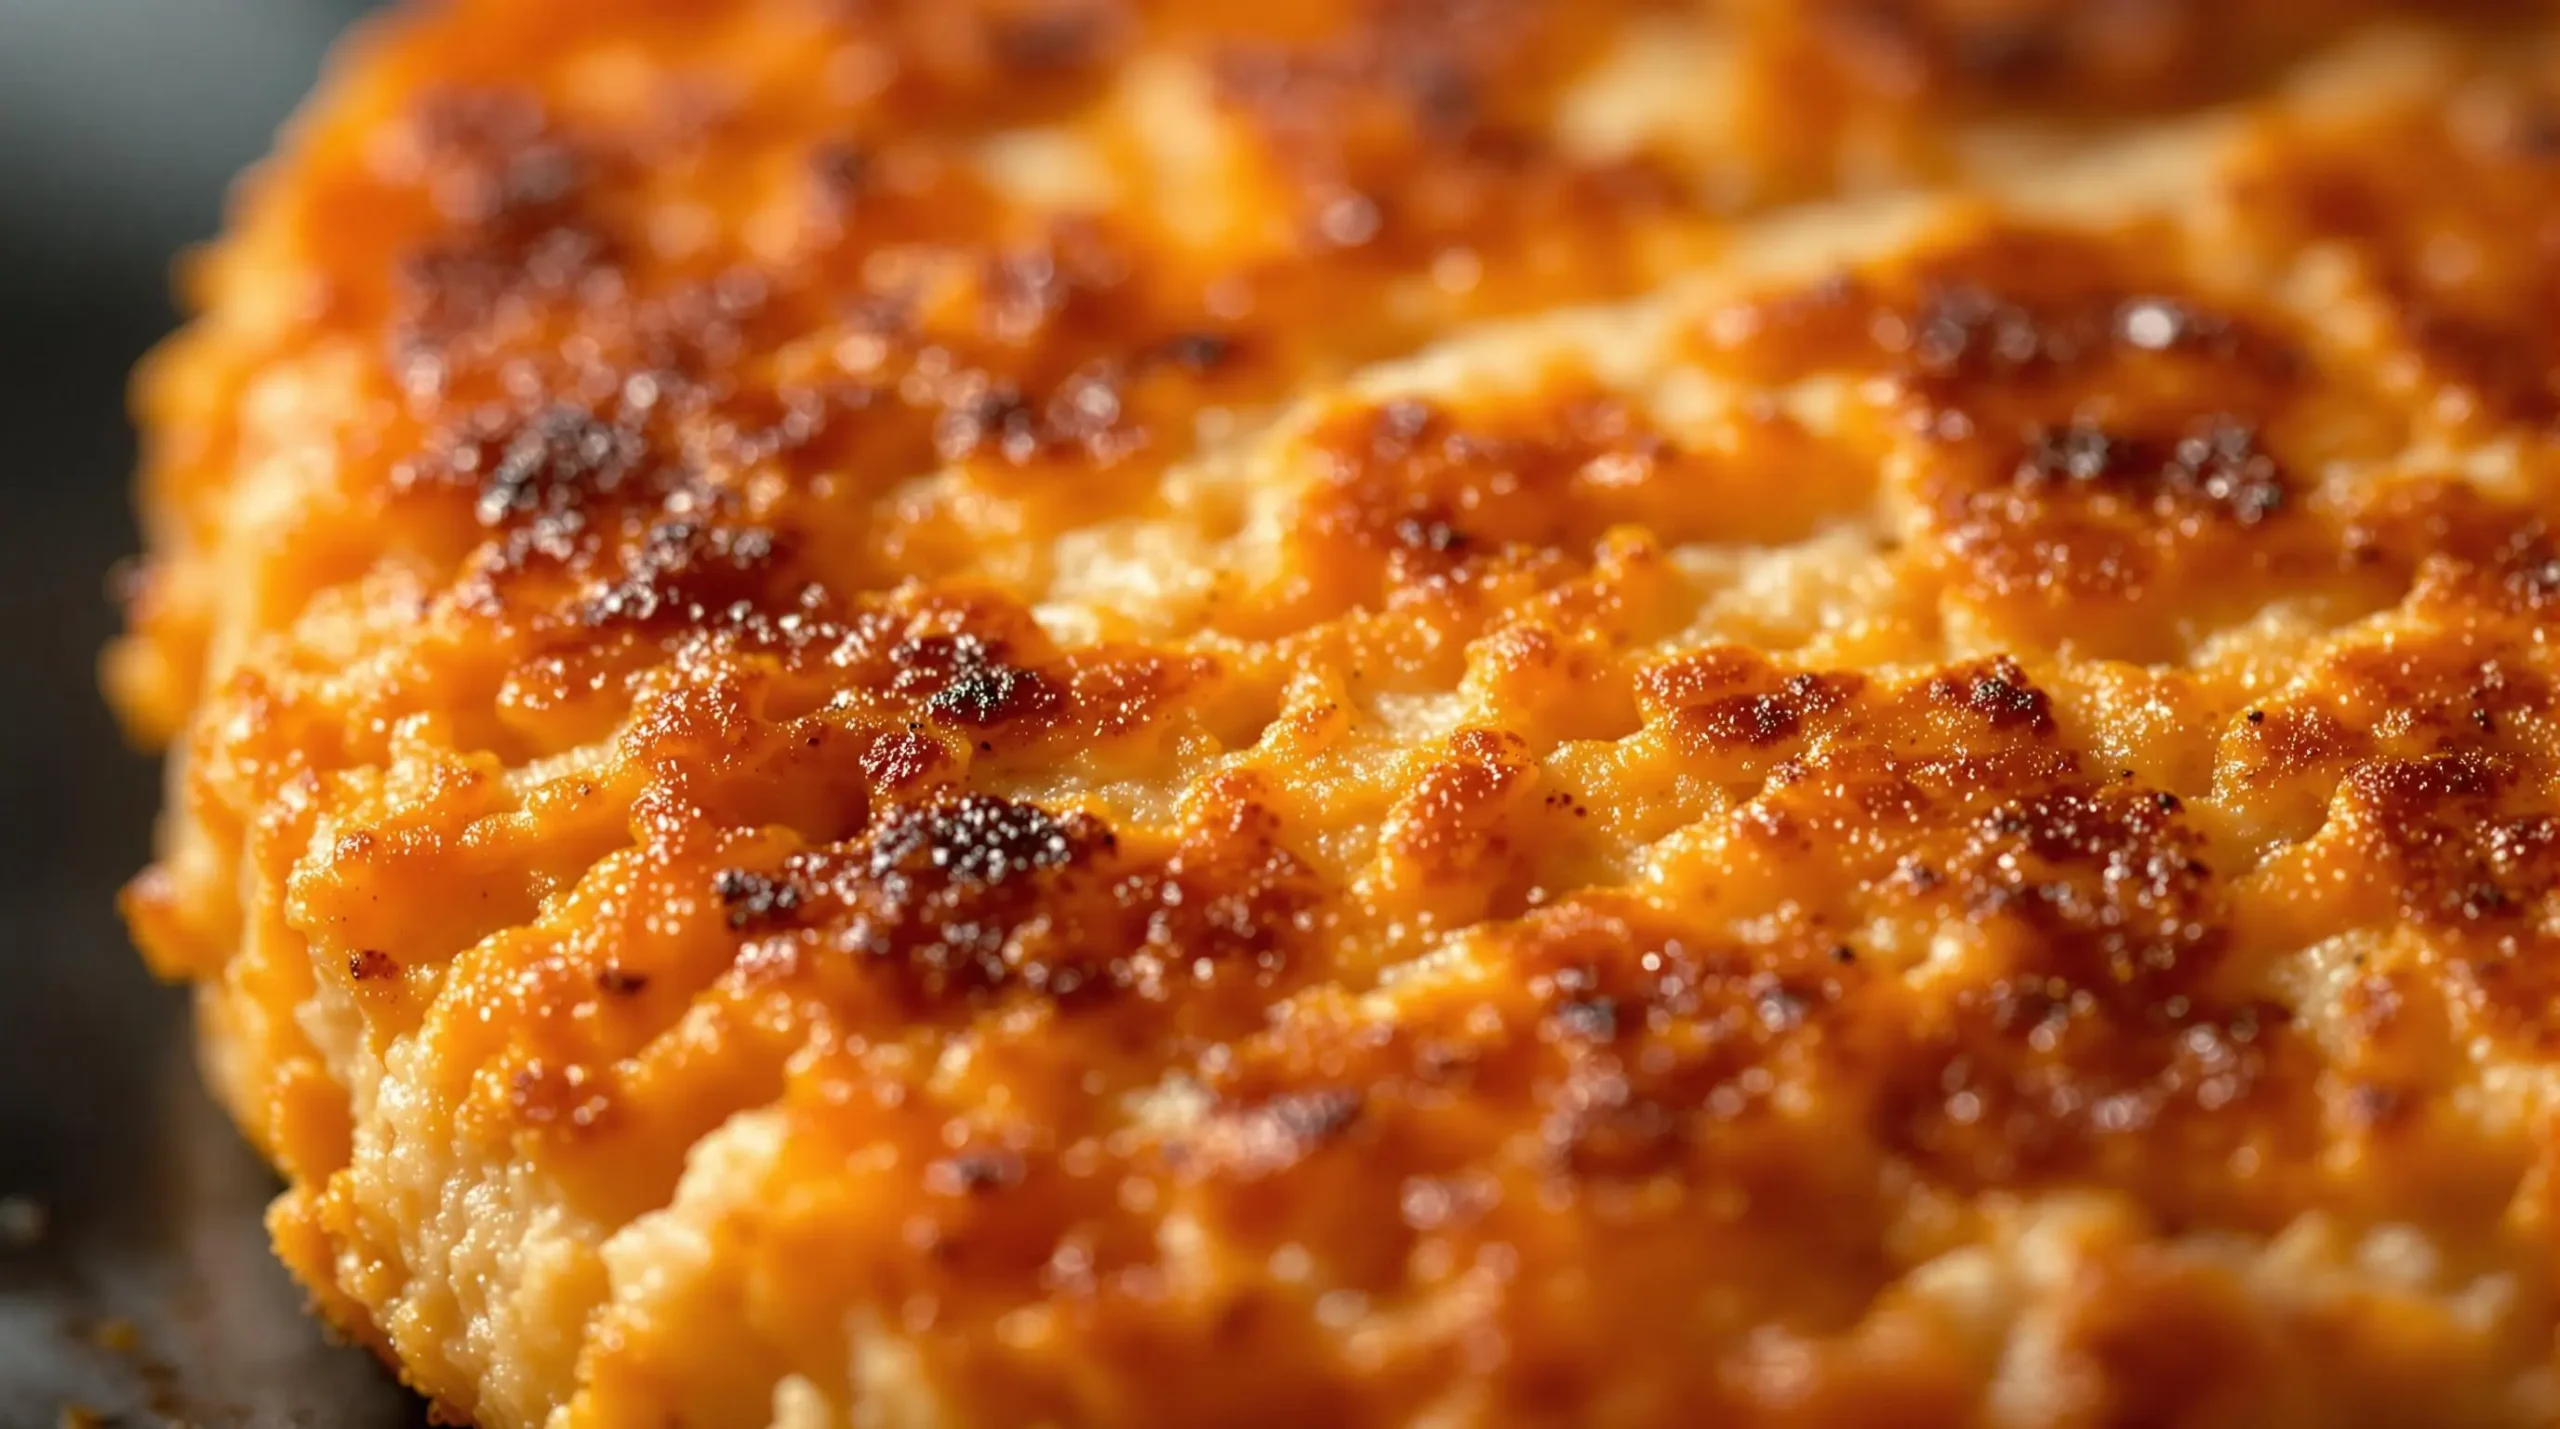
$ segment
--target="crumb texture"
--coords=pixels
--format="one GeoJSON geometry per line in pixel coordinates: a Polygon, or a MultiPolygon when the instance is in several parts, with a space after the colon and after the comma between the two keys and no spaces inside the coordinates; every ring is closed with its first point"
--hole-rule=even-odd
{"type": "Polygon", "coordinates": [[[2560,261],[2560,38],[2533,6],[2292,0],[1322,0],[445,0],[367,27],[189,278],[197,316],[141,376],[148,550],[107,678],[133,727],[174,747],[160,855],[125,901],[154,966],[197,985],[209,1077],[285,1180],[276,1245],[329,1319],[482,1429],[831,1429],[835,1426],[2538,1425],[2560,1421],[2560,261]]]}

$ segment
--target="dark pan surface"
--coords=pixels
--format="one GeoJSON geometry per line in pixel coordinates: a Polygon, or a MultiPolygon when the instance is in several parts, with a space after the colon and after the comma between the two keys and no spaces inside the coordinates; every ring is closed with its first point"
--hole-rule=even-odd
{"type": "Polygon", "coordinates": [[[135,545],[125,499],[133,445],[122,414],[125,370],[171,324],[165,264],[178,248],[211,232],[228,176],[266,147],[275,121],[312,80],[321,44],[361,5],[339,0],[0,0],[0,237],[0,1248],[0,1429],[56,1429],[71,1408],[119,1429],[182,1423],[202,1429],[413,1429],[424,1414],[362,1351],[327,1343],[267,1250],[259,1215],[275,1184],[197,1086],[181,995],[151,983],[115,920],[113,890],[145,855],[156,792],[152,763],[124,750],[94,691],[94,656],[114,625],[103,594],[107,568],[135,545]]]}
{"type": "Polygon", "coordinates": [[[186,1051],[182,1008],[132,974],[112,926],[82,912],[14,901],[7,914],[14,932],[41,946],[37,999],[10,998],[0,1022],[0,1182],[18,1199],[14,1232],[23,1236],[26,1206],[40,1207],[43,1224],[35,1239],[0,1251],[0,1425],[55,1426],[66,1408],[88,1409],[115,1426],[181,1422],[207,1429],[411,1427],[424,1419],[362,1352],[325,1342],[267,1249],[259,1216],[274,1183],[199,1089],[186,1051]]]}

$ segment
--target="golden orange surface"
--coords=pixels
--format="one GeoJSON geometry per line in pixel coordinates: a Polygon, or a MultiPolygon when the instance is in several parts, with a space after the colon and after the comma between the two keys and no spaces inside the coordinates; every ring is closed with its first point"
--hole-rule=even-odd
{"type": "Polygon", "coordinates": [[[173,742],[170,814],[126,908],[156,968],[196,983],[211,1080],[285,1180],[274,1236],[321,1311],[454,1417],[494,1429],[888,1426],[2551,1425],[2560,1412],[2560,335],[2560,38],[2537,6],[2278,0],[1326,0],[448,0],[369,27],[188,278],[198,317],[142,374],[149,547],[107,678],[136,731],[173,742]]]}

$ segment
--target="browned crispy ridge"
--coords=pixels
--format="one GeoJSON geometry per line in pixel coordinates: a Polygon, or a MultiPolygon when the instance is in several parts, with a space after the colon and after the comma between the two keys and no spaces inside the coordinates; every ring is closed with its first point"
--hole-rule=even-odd
{"type": "Polygon", "coordinates": [[[142,381],[151,548],[109,679],[137,729],[178,742],[162,856],[127,899],[154,965],[197,982],[215,1084],[286,1180],[278,1247],[333,1321],[487,1429],[958,1424],[2542,1424],[2558,1419],[2560,708],[2560,72],[2533,7],[2298,0],[1130,3],[1074,0],[454,0],[370,29],[192,278],[200,315],[142,381]]]}

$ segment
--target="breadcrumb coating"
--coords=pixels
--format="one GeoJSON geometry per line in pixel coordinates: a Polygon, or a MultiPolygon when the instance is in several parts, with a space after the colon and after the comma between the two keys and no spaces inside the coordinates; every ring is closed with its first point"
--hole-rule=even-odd
{"type": "Polygon", "coordinates": [[[135,730],[175,745],[160,857],[125,900],[153,966],[197,985],[209,1077],[286,1183],[271,1226],[318,1308],[456,1418],[494,1429],[1013,1425],[2533,1425],[2559,1419],[2560,852],[2560,53],[2535,7],[2286,0],[1696,0],[1686,5],[1517,0],[447,0],[368,27],[189,280],[198,318],[142,374],[148,552],[107,678],[135,730]]]}

